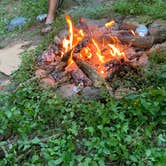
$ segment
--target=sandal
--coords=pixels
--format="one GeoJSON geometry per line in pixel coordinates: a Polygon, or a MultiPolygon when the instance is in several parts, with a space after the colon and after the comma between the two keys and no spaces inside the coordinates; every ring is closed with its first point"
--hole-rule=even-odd
{"type": "Polygon", "coordinates": [[[48,23],[50,24],[44,24],[44,26],[41,31],[41,35],[42,33],[43,35],[48,33],[53,29],[52,26],[53,23],[48,23]]]}

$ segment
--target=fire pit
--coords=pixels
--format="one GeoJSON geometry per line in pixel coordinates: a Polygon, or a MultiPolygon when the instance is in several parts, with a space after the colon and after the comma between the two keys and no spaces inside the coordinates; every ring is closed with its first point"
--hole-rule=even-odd
{"type": "MultiPolygon", "coordinates": [[[[65,94],[65,91],[70,91],[63,97],[66,97],[83,92],[88,87],[99,88],[103,88],[111,94],[112,94],[111,80],[112,76],[124,67],[124,66],[128,66],[131,70],[136,68],[140,61],[142,57],[147,60],[143,61],[146,63],[148,58],[145,53],[148,49],[152,47],[154,40],[153,36],[140,37],[131,29],[124,29],[124,27],[118,24],[113,20],[109,20],[103,25],[92,23],[87,23],[84,18],[81,18],[79,23],[76,27],[69,16],[66,16],[66,21],[68,25],[68,31],[62,31],[59,35],[54,37],[54,42],[37,60],[38,64],[38,68],[36,72],[36,76],[44,77],[40,81],[41,85],[46,84],[52,87],[58,87],[61,92],[65,94]]],[[[145,63],[141,63],[142,66],[145,63]]],[[[94,92],[89,92],[92,94],[94,92]]]]}

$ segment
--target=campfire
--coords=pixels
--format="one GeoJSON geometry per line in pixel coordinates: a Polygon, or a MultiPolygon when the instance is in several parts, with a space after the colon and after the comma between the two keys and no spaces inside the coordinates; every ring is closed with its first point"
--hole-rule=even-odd
{"type": "Polygon", "coordinates": [[[122,66],[127,65],[131,67],[131,69],[136,67],[136,62],[139,61],[140,57],[145,56],[144,51],[152,47],[153,42],[153,38],[150,36],[144,37],[140,37],[131,29],[123,29],[123,26],[118,25],[114,20],[109,20],[103,25],[99,25],[91,23],[87,23],[85,19],[81,18],[78,25],[75,26],[70,16],[66,16],[66,20],[68,27],[68,31],[62,31],[59,36],[55,36],[54,42],[42,55],[38,57],[38,67],[41,68],[36,71],[36,75],[47,75],[47,78],[43,78],[41,81],[45,82],[51,80],[50,85],[60,87],[66,84],[71,84],[73,92],[77,94],[87,87],[94,87],[99,88],[104,87],[112,95],[112,89],[110,80],[114,73],[118,72],[122,67],[122,66]]]}

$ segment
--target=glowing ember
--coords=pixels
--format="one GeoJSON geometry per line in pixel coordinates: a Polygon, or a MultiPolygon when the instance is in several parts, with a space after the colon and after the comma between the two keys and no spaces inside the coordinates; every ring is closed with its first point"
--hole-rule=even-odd
{"type": "MultiPolygon", "coordinates": [[[[121,47],[123,47],[118,38],[114,36],[110,36],[111,40],[110,42],[105,40],[103,37],[102,42],[98,39],[100,38],[96,36],[92,36],[87,45],[87,46],[82,48],[80,52],[77,56],[83,60],[86,61],[96,69],[100,75],[105,76],[107,72],[105,67],[104,66],[105,63],[115,59],[115,60],[126,59],[125,54],[122,50],[123,48],[121,47]]],[[[66,20],[69,28],[69,36],[63,39],[62,44],[63,49],[62,54],[62,56],[66,53],[74,48],[81,41],[85,38],[90,36],[90,35],[86,33],[83,29],[79,29],[75,27],[70,17],[71,16],[66,16],[66,20]]],[[[72,54],[72,50],[71,52],[71,57],[69,60],[67,69],[70,70],[75,67],[75,63],[73,66],[72,54]]],[[[114,20],[105,24],[105,27],[108,28],[112,27],[115,22],[114,20]]],[[[104,36],[104,34],[103,33],[100,37],[104,36]]],[[[130,32],[133,33],[134,36],[134,32],[130,32]]]]}

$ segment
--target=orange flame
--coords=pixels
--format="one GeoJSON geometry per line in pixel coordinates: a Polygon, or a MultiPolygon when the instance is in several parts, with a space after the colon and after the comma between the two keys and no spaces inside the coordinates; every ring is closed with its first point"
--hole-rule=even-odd
{"type": "MultiPolygon", "coordinates": [[[[88,61],[102,76],[106,76],[107,71],[103,64],[113,59],[121,59],[121,58],[125,59],[125,53],[122,51],[121,50],[122,45],[118,38],[115,36],[111,36],[111,37],[113,44],[109,43],[109,41],[104,41],[103,39],[103,43],[99,42],[98,38],[96,37],[91,39],[87,46],[81,49],[80,53],[77,56],[83,60],[88,61]]],[[[69,35],[69,36],[63,39],[62,44],[63,49],[62,54],[62,56],[67,52],[71,50],[81,41],[87,36],[89,36],[81,29],[77,29],[74,25],[70,17],[71,16],[66,16],[66,20],[68,25],[69,35]]],[[[75,68],[76,66],[72,58],[73,51],[72,53],[68,63],[67,70],[70,70],[75,68]]],[[[105,24],[105,27],[110,27],[116,22],[113,20],[105,24]]]]}

